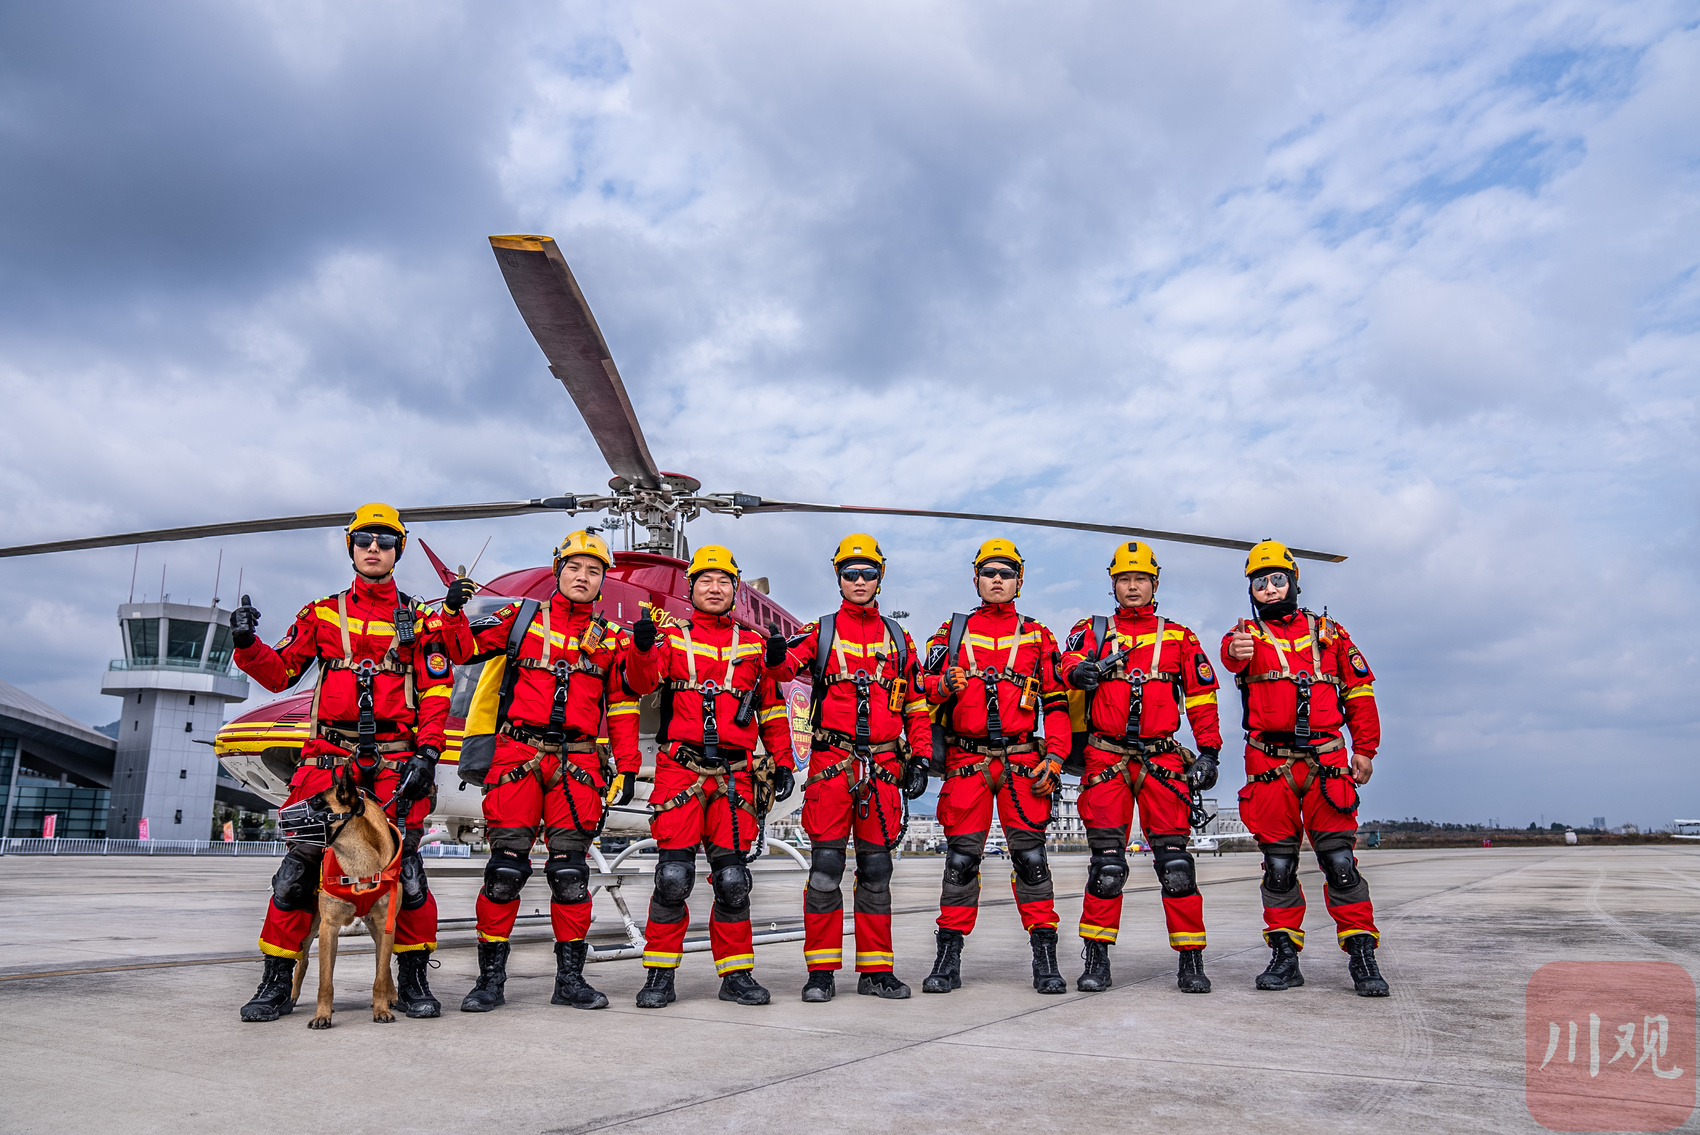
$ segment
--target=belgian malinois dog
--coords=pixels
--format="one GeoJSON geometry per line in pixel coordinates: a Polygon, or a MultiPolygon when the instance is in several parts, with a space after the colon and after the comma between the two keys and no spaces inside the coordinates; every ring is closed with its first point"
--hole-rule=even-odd
{"type": "MultiPolygon", "coordinates": [[[[352,770],[346,767],[322,799],[329,808],[330,838],[325,858],[315,928],[318,939],[318,987],[316,1011],[308,1026],[312,1030],[332,1027],[334,976],[339,930],[361,917],[376,946],[376,970],[372,991],[372,1020],[385,1024],[396,1020],[391,1010],[397,996],[391,970],[396,908],[400,902],[399,879],[400,837],[377,802],[360,789],[352,770]]],[[[307,968],[307,951],[296,962],[292,995],[299,999],[307,968]]]]}

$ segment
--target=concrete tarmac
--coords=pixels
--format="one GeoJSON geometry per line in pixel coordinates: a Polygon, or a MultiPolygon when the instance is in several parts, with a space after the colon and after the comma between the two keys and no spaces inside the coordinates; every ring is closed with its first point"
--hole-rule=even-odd
{"type": "MultiPolygon", "coordinates": [[[[964,988],[947,996],[924,996],[942,859],[908,857],[893,882],[898,976],[916,989],[908,1002],[855,996],[855,974],[841,970],[835,1002],[805,1006],[797,996],[806,976],[800,941],[757,948],[756,975],[775,995],[769,1007],[722,1004],[708,954],[687,954],[673,1007],[645,1012],[631,1002],[644,977],[636,960],[592,965],[587,975],[613,1002],[600,1013],[550,1006],[553,965],[546,924],[516,934],[505,1008],[481,1016],[454,1011],[477,971],[469,930],[446,931],[431,982],[446,1008],[442,1019],[371,1022],[369,941],[342,939],[335,1029],[310,1032],[312,972],[301,1008],[271,1025],[242,1025],[236,1014],[259,978],[255,937],[274,860],[0,857],[0,1131],[9,1132],[624,1132],[1126,1132],[1541,1131],[1525,1108],[1525,985],[1538,966],[1560,960],[1659,960],[1700,967],[1700,848],[1558,848],[1359,852],[1384,936],[1379,958],[1394,995],[1377,1000],[1354,997],[1312,864],[1301,877],[1311,904],[1302,990],[1256,993],[1252,979],[1264,966],[1256,854],[1200,858],[1214,993],[1179,994],[1148,857],[1137,858],[1109,993],[1074,993],[1084,856],[1055,859],[1067,995],[1042,997],[1031,990],[1028,946],[1010,899],[1005,863],[988,860],[981,921],[964,954],[964,988]]],[[[797,925],[803,876],[772,861],[757,874],[756,927],[797,925]]],[[[444,918],[470,916],[479,871],[451,861],[430,868],[444,918]]],[[[598,898],[597,943],[619,937],[613,906],[598,898]]],[[[521,909],[546,912],[547,891],[539,870],[521,909]]],[[[692,914],[706,918],[710,891],[700,866],[692,914]]],[[[648,896],[632,885],[627,900],[641,921],[648,896]]]]}

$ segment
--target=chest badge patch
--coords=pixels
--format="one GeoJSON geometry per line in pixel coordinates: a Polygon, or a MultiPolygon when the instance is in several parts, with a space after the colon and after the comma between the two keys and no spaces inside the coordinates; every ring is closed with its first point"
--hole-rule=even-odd
{"type": "Polygon", "coordinates": [[[440,652],[432,652],[426,657],[425,668],[428,675],[433,678],[444,678],[450,673],[450,664],[446,655],[440,652]]]}
{"type": "Polygon", "coordinates": [[[1348,661],[1356,675],[1361,677],[1369,674],[1369,669],[1365,660],[1357,650],[1353,648],[1348,655],[1348,661]]]}

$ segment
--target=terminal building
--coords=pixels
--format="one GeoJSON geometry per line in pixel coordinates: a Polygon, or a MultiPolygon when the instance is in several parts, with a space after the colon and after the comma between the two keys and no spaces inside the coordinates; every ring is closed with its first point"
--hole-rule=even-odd
{"type": "Polygon", "coordinates": [[[3,680],[0,689],[0,837],[42,837],[45,818],[53,816],[56,838],[139,838],[146,818],[148,839],[209,839],[215,802],[254,812],[266,812],[272,804],[248,791],[220,766],[212,745],[228,704],[248,698],[249,682],[234,666],[227,611],[172,603],[126,603],[118,609],[124,656],[109,663],[100,690],[119,699],[119,720],[98,729],[75,720],[3,680]]]}

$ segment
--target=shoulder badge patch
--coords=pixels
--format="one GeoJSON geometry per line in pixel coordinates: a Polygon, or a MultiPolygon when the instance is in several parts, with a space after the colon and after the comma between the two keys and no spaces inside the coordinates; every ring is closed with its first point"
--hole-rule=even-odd
{"type": "Polygon", "coordinates": [[[1202,653],[1197,653],[1195,657],[1195,671],[1197,679],[1201,685],[1213,685],[1217,682],[1212,666],[1202,653]]]}
{"type": "Polygon", "coordinates": [[[426,656],[425,667],[427,675],[432,678],[445,678],[450,672],[450,664],[446,655],[440,651],[432,651],[426,656]]]}
{"type": "Polygon", "coordinates": [[[1083,648],[1086,632],[1085,628],[1081,628],[1072,632],[1066,643],[1066,649],[1072,652],[1083,648]]]}
{"type": "Polygon", "coordinates": [[[1348,654],[1348,661],[1355,674],[1361,677],[1369,674],[1369,668],[1361,653],[1354,647],[1348,654]]]}
{"type": "Polygon", "coordinates": [[[297,625],[292,624],[289,630],[285,636],[275,644],[274,650],[280,652],[287,648],[294,641],[297,636],[297,625]]]}

